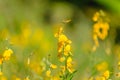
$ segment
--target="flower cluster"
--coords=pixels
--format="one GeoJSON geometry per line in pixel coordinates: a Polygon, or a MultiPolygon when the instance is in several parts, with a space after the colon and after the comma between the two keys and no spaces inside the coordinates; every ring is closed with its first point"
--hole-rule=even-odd
{"type": "Polygon", "coordinates": [[[96,49],[99,45],[98,39],[103,40],[107,37],[109,28],[109,19],[107,18],[105,13],[101,10],[100,11],[95,13],[93,17],[93,21],[96,23],[93,25],[93,39],[95,44],[93,48],[94,52],[96,49]]]}
{"type": "Polygon", "coordinates": [[[75,70],[74,70],[73,66],[73,62],[72,58],[73,54],[71,52],[71,42],[72,44],[71,40],[69,40],[67,36],[63,34],[63,27],[60,27],[58,31],[55,35],[55,36],[58,40],[58,56],[59,60],[62,65],[60,65],[61,71],[60,75],[62,76],[60,77],[64,79],[62,80],[67,79],[71,76],[68,76],[66,75],[73,74],[75,70]]]}

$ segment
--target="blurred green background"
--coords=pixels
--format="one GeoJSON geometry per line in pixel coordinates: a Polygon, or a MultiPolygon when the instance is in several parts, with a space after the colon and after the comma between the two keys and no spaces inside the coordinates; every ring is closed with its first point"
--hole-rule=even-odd
{"type": "MultiPolygon", "coordinates": [[[[56,64],[58,63],[57,56],[57,40],[54,36],[55,31],[56,33],[56,28],[59,27],[58,24],[62,24],[64,27],[64,32],[72,42],[72,46],[73,58],[75,66],[77,72],[74,76],[73,80],[88,80],[89,77],[95,74],[97,74],[97,71],[95,67],[97,64],[103,63],[107,64],[107,69],[108,69],[112,72],[118,72],[119,71],[115,68],[117,67],[117,63],[120,59],[120,25],[120,20],[119,22],[120,16],[120,1],[118,0],[63,0],[0,0],[0,52],[1,56],[2,54],[6,48],[10,48],[12,49],[14,53],[11,57],[9,61],[4,62],[3,65],[2,72],[3,70],[3,76],[1,76],[7,78],[5,79],[0,78],[2,79],[0,80],[17,80],[16,77],[21,78],[21,80],[22,80],[29,74],[31,74],[31,79],[29,80],[45,80],[43,75],[42,72],[42,68],[45,64],[43,63],[48,56],[49,54],[50,56],[51,62],[56,64]],[[100,47],[95,52],[91,52],[91,51],[93,44],[92,35],[93,23],[92,18],[95,12],[100,11],[98,10],[102,10],[106,13],[110,20],[110,28],[108,36],[104,41],[100,40],[99,43],[100,43],[100,47]],[[30,57],[32,65],[31,64],[29,68],[26,63],[28,58],[31,53],[34,53],[30,57]],[[64,24],[62,22],[67,19],[71,19],[71,22],[64,24]]],[[[116,78],[114,74],[112,73],[111,74],[110,78],[113,80],[119,80],[120,78],[116,78]]]]}

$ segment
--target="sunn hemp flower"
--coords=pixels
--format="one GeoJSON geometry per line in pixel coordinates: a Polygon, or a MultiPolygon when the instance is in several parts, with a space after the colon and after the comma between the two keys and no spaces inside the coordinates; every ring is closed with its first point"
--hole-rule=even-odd
{"type": "Polygon", "coordinates": [[[62,80],[66,80],[70,78],[71,77],[72,79],[71,75],[72,77],[75,71],[75,69],[73,67],[73,61],[72,57],[73,55],[71,51],[71,45],[72,41],[68,39],[68,38],[63,32],[63,27],[59,27],[58,31],[59,32],[55,33],[55,37],[57,38],[58,42],[58,57],[61,64],[60,66],[61,72],[60,70],[60,75],[62,79],[62,80]],[[71,76],[68,76],[69,75],[71,76]]]}
{"type": "Polygon", "coordinates": [[[105,13],[101,10],[100,11],[95,13],[93,17],[93,21],[95,22],[93,26],[93,38],[95,46],[94,44],[93,49],[94,52],[98,46],[99,48],[99,40],[98,42],[99,38],[101,40],[105,40],[106,36],[107,38],[109,27],[109,19],[107,18],[105,13]]]}

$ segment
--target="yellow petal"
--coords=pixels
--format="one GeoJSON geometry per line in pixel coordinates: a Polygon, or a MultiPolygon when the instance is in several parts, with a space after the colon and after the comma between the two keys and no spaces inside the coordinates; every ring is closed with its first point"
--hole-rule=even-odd
{"type": "Polygon", "coordinates": [[[56,69],[57,67],[57,65],[53,64],[52,64],[49,66],[53,69],[56,69]]]}

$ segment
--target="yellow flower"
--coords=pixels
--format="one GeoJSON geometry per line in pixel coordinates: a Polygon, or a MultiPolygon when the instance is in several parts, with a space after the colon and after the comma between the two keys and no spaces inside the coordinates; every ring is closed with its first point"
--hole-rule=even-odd
{"type": "Polygon", "coordinates": [[[70,57],[67,58],[67,63],[72,63],[72,58],[70,57]]]}
{"type": "Polygon", "coordinates": [[[107,69],[108,67],[108,66],[107,62],[103,62],[99,64],[96,66],[96,67],[98,71],[103,71],[107,69]]]}
{"type": "Polygon", "coordinates": [[[46,71],[46,76],[49,77],[51,77],[51,71],[49,70],[46,71]]]}
{"type": "Polygon", "coordinates": [[[93,21],[98,21],[99,17],[100,17],[100,13],[98,12],[97,11],[93,17],[93,21]]]}
{"type": "Polygon", "coordinates": [[[64,51],[64,55],[67,56],[68,56],[70,51],[71,51],[71,46],[70,45],[66,45],[64,51]]]}
{"type": "Polygon", "coordinates": [[[96,49],[99,45],[98,39],[104,40],[107,36],[108,34],[109,26],[108,21],[106,17],[106,16],[102,10],[101,9],[98,13],[97,11],[93,17],[93,21],[95,21],[95,24],[93,26],[93,39],[95,43],[95,46],[93,47],[93,51],[97,50],[96,49]]]}
{"type": "Polygon", "coordinates": [[[60,34],[58,41],[61,42],[66,42],[68,40],[66,36],[63,34],[61,36],[60,34]]]}
{"type": "Polygon", "coordinates": [[[13,51],[10,49],[9,49],[5,50],[5,52],[3,54],[4,61],[5,60],[9,60],[9,59],[11,55],[12,53],[13,55],[13,51]]]}
{"type": "Polygon", "coordinates": [[[74,71],[72,62],[72,58],[70,57],[68,57],[67,60],[67,68],[70,73],[72,73],[74,71]]]}
{"type": "Polygon", "coordinates": [[[58,45],[58,53],[61,53],[63,49],[63,45],[64,44],[60,43],[58,45]]]}
{"type": "Polygon", "coordinates": [[[3,72],[0,71],[0,76],[3,75],[3,72]]]}
{"type": "Polygon", "coordinates": [[[64,62],[65,61],[65,57],[61,57],[59,60],[60,62],[64,62]]]}
{"type": "Polygon", "coordinates": [[[99,23],[95,23],[94,26],[94,31],[93,29],[94,34],[95,34],[102,40],[104,40],[108,34],[109,26],[110,25],[106,22],[97,22],[99,23]]]}
{"type": "Polygon", "coordinates": [[[62,33],[63,32],[63,28],[61,27],[59,27],[58,32],[54,34],[55,37],[59,37],[62,33]]]}
{"type": "Polygon", "coordinates": [[[52,64],[49,66],[53,69],[56,69],[57,67],[57,65],[53,64],[52,64]]]}
{"type": "Polygon", "coordinates": [[[103,74],[103,75],[107,80],[110,76],[110,74],[109,70],[106,70],[103,74]]]}

